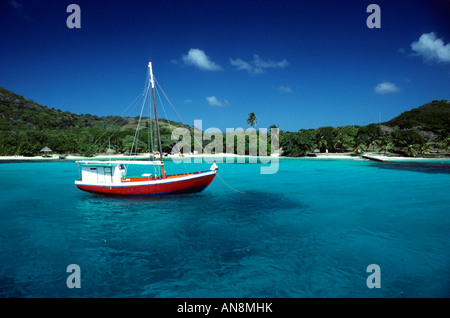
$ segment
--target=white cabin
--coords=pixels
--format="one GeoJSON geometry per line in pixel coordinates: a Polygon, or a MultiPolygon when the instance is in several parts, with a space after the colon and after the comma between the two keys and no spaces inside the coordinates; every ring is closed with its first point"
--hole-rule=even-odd
{"type": "MultiPolygon", "coordinates": [[[[130,164],[149,165],[162,165],[162,161],[92,161],[78,161],[79,166],[81,169],[81,179],[84,184],[109,184],[113,183],[114,184],[121,183],[121,178],[126,178],[127,172],[126,165],[130,164]]],[[[149,177],[152,175],[150,174],[144,174],[141,176],[149,177]]]]}
{"type": "Polygon", "coordinates": [[[94,163],[82,163],[81,168],[81,178],[83,182],[90,183],[120,183],[122,178],[126,177],[126,168],[124,164],[120,164],[109,162],[96,162],[94,163]]]}

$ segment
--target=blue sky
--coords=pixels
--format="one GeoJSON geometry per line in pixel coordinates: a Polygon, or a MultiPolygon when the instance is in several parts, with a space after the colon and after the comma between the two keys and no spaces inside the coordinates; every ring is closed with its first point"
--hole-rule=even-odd
{"type": "MultiPolygon", "coordinates": [[[[0,4],[0,30],[2,45],[0,52],[0,85],[44,105],[77,113],[89,113],[99,115],[120,115],[143,89],[148,61],[152,61],[155,76],[185,122],[192,126],[196,118],[203,121],[203,129],[215,127],[219,129],[245,127],[247,115],[253,111],[259,119],[257,127],[267,127],[274,124],[287,131],[325,126],[361,125],[388,120],[405,111],[436,99],[450,99],[450,6],[448,1],[379,1],[347,0],[343,1],[185,0],[142,1],[28,0],[2,0],[0,4]],[[66,21],[70,14],[65,11],[70,3],[78,4],[81,10],[81,28],[67,28],[66,21]],[[366,22],[370,14],[366,10],[370,3],[378,4],[381,10],[381,28],[368,28],[366,22]]],[[[169,119],[178,120],[177,116],[166,103],[166,112],[169,119]]]]}

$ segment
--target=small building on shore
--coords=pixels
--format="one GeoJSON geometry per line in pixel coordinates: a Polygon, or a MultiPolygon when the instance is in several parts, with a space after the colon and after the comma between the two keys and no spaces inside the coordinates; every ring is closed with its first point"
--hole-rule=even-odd
{"type": "Polygon", "coordinates": [[[45,147],[43,148],[39,151],[43,153],[43,157],[51,157],[51,153],[52,151],[49,147],[45,147]]]}

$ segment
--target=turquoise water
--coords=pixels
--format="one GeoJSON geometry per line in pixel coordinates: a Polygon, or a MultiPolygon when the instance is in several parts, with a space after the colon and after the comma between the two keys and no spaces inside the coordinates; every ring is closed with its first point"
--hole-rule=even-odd
{"type": "MultiPolygon", "coordinates": [[[[259,174],[262,164],[219,163],[219,176],[232,187],[246,193],[235,192],[218,178],[202,193],[159,197],[140,197],[126,198],[95,195],[79,191],[72,182],[79,176],[75,162],[9,163],[0,164],[0,297],[450,297],[450,163],[381,163],[347,160],[281,159],[278,173],[270,175],[259,174]],[[81,270],[81,288],[67,288],[68,264],[78,264],[81,270]],[[381,288],[368,289],[366,267],[371,264],[379,264],[381,288]]],[[[166,162],[168,172],[184,172],[184,165],[166,162]]],[[[209,169],[208,163],[194,164],[185,164],[189,171],[209,169]]]]}

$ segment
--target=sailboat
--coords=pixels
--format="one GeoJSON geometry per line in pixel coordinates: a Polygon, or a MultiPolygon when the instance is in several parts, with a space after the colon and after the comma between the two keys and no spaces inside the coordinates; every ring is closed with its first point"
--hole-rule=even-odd
{"type": "Polygon", "coordinates": [[[148,65],[150,76],[150,81],[146,88],[151,87],[152,91],[156,130],[159,154],[159,160],[148,161],[130,160],[119,160],[99,161],[95,160],[77,161],[79,170],[80,178],[74,182],[78,189],[92,193],[100,194],[123,195],[161,195],[199,192],[205,189],[214,179],[218,171],[218,166],[214,163],[209,170],[179,174],[166,174],[163,158],[155,97],[155,87],[151,61],[148,65]],[[146,173],[137,176],[128,176],[127,171],[128,165],[142,165],[157,166],[161,168],[154,174],[146,173]]]}

